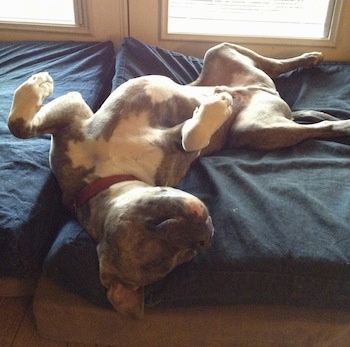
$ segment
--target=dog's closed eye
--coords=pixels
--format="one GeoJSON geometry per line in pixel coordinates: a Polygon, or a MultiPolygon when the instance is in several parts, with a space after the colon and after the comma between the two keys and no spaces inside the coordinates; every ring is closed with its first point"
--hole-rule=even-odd
{"type": "Polygon", "coordinates": [[[149,268],[154,268],[159,266],[163,264],[166,260],[166,258],[164,257],[160,257],[158,258],[157,258],[146,264],[146,267],[149,268]]]}
{"type": "Polygon", "coordinates": [[[151,229],[160,229],[164,227],[172,225],[181,221],[181,218],[169,216],[165,217],[159,218],[150,218],[146,220],[146,225],[151,229]]]}

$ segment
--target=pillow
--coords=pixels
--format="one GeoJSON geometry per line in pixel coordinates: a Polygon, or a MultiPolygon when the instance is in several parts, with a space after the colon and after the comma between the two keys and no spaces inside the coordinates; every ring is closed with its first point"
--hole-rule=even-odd
{"type": "MultiPolygon", "coordinates": [[[[159,305],[168,306],[202,304],[286,304],[325,307],[350,308],[350,240],[349,236],[350,214],[350,184],[349,180],[350,146],[343,143],[314,140],[309,140],[289,148],[267,152],[242,149],[223,150],[211,156],[198,160],[177,187],[199,197],[208,205],[216,231],[212,247],[189,262],[180,266],[162,280],[145,288],[145,303],[149,306],[159,305]]],[[[99,283],[95,244],[75,221],[70,219],[61,231],[45,261],[45,272],[58,283],[100,305],[107,306],[104,287],[99,283]]],[[[279,90],[291,106],[332,110],[335,116],[350,118],[350,65],[341,63],[325,63],[318,67],[307,70],[301,69],[275,79],[279,90]],[[317,90],[309,91],[315,83],[319,83],[317,90]],[[322,95],[329,95],[327,101],[321,102],[322,95]]],[[[116,74],[113,80],[113,89],[129,78],[155,73],[167,76],[179,83],[188,83],[197,77],[202,63],[200,59],[145,44],[128,37],[121,46],[116,58],[116,74]]]]}
{"type": "Polygon", "coordinates": [[[11,135],[7,127],[7,117],[10,110],[14,90],[33,74],[42,71],[48,71],[55,80],[55,89],[54,94],[49,100],[57,97],[69,91],[79,91],[91,107],[96,110],[110,92],[111,86],[111,77],[114,71],[114,52],[112,43],[34,42],[1,42],[0,47],[0,71],[1,75],[0,96],[0,196],[1,203],[0,210],[0,275],[21,278],[29,277],[32,273],[38,271],[54,239],[59,226],[62,209],[60,190],[56,181],[49,167],[49,158],[50,136],[42,136],[38,139],[20,140],[11,135]]]}
{"type": "Polygon", "coordinates": [[[113,81],[113,90],[123,83],[132,78],[148,75],[162,75],[170,78],[180,84],[188,84],[195,80],[198,76],[202,68],[202,59],[184,55],[180,53],[167,50],[158,47],[143,44],[132,38],[126,38],[123,42],[116,56],[116,72],[113,81]]]}

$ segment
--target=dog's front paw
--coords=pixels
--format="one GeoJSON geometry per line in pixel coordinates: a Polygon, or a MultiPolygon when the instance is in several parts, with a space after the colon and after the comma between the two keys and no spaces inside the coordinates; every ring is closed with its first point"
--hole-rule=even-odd
{"type": "Polygon", "coordinates": [[[310,52],[308,53],[304,53],[303,56],[305,60],[304,68],[305,67],[313,67],[319,64],[323,61],[323,54],[320,52],[310,52]]]}
{"type": "Polygon", "coordinates": [[[33,75],[26,81],[16,89],[15,94],[15,102],[22,103],[33,104],[36,106],[40,106],[44,99],[52,95],[54,87],[53,78],[46,72],[42,72],[33,75]]]}
{"type": "Polygon", "coordinates": [[[49,74],[48,72],[42,72],[34,75],[30,78],[29,78],[27,82],[34,90],[37,95],[43,100],[48,97],[52,95],[54,87],[53,79],[52,78],[49,74]]]}
{"type": "Polygon", "coordinates": [[[200,106],[201,116],[206,116],[211,118],[211,121],[213,121],[212,117],[217,120],[223,121],[224,119],[231,115],[233,106],[233,99],[231,95],[227,92],[218,92],[208,97],[200,106]]]}
{"type": "Polygon", "coordinates": [[[221,92],[206,97],[199,106],[195,110],[192,117],[185,122],[182,129],[182,145],[185,150],[189,152],[192,151],[197,151],[206,147],[210,142],[211,137],[225,122],[232,114],[233,108],[233,98],[228,92],[221,92]]]}

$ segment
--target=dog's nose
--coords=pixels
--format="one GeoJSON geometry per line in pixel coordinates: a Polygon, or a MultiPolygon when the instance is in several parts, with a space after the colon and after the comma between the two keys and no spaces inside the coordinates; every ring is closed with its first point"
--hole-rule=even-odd
{"type": "Polygon", "coordinates": [[[206,210],[205,206],[202,201],[201,201],[197,198],[193,196],[191,196],[185,199],[187,208],[190,213],[195,215],[200,218],[205,216],[204,215],[206,210]]]}

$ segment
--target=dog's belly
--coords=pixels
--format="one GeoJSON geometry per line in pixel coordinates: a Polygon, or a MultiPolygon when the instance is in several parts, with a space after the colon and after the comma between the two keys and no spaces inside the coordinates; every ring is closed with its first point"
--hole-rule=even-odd
{"type": "MultiPolygon", "coordinates": [[[[169,177],[176,166],[188,166],[193,159],[188,160],[188,155],[179,150],[175,155],[169,155],[169,149],[172,145],[174,135],[169,135],[174,127],[191,117],[195,108],[209,95],[213,94],[214,87],[201,87],[181,86],[175,83],[171,79],[161,76],[146,76],[127,82],[116,90],[106,102],[105,107],[100,110],[103,119],[110,119],[110,122],[103,123],[103,127],[99,128],[98,140],[86,152],[94,153],[83,160],[92,161],[87,165],[94,168],[94,176],[104,177],[109,175],[124,174],[130,174],[149,184],[160,184],[165,183],[165,177],[169,177]],[[159,170],[168,171],[160,175],[159,170]],[[114,127],[113,132],[110,127],[114,127]]],[[[72,143],[70,151],[74,168],[84,164],[78,161],[79,156],[72,143]]],[[[99,122],[100,114],[88,121],[86,127],[99,122]]],[[[177,177],[169,180],[169,182],[178,181],[177,177]]],[[[178,139],[180,143],[180,136],[179,132],[178,139]]],[[[85,148],[81,151],[86,153],[85,148]]]]}

